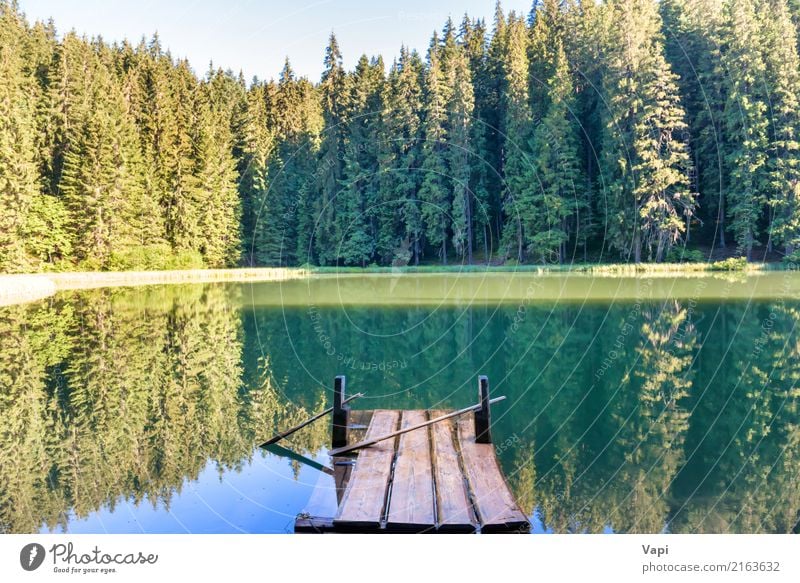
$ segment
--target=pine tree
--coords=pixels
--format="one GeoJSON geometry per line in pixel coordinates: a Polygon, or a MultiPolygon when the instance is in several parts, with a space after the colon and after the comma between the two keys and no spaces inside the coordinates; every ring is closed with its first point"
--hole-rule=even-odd
{"type": "Polygon", "coordinates": [[[316,183],[317,162],[322,121],[317,95],[306,78],[297,79],[287,58],[277,84],[270,82],[265,88],[267,123],[274,135],[275,145],[267,165],[267,174],[271,179],[262,199],[254,210],[253,223],[253,245],[257,263],[261,265],[293,265],[310,262],[313,258],[310,235],[314,224],[309,198],[316,183]]]}
{"type": "Polygon", "coordinates": [[[71,72],[85,71],[85,90],[74,105],[77,124],[69,128],[64,140],[67,144],[59,186],[69,215],[68,229],[76,259],[89,269],[110,268],[117,253],[124,255],[141,243],[136,203],[144,198],[144,186],[141,173],[140,147],[134,125],[125,105],[122,89],[112,73],[110,50],[98,41],[94,46],[86,46],[81,52],[82,61],[71,72]]]}
{"type": "Polygon", "coordinates": [[[383,149],[380,162],[381,176],[381,193],[377,248],[382,261],[402,266],[410,261],[418,262],[422,251],[421,247],[424,230],[418,197],[419,183],[422,86],[423,67],[419,54],[402,46],[398,61],[393,64],[386,84],[381,121],[383,149]]]}
{"type": "Polygon", "coordinates": [[[603,130],[601,112],[603,108],[600,92],[602,85],[602,61],[601,56],[604,43],[604,10],[593,0],[565,0],[564,29],[569,33],[564,35],[563,44],[573,74],[576,96],[576,118],[581,131],[579,143],[581,164],[585,182],[586,209],[579,216],[576,227],[576,244],[582,245],[584,261],[588,260],[589,242],[596,242],[600,233],[599,217],[603,214],[604,201],[597,195],[600,178],[600,161],[603,130]]]}
{"type": "Polygon", "coordinates": [[[720,246],[725,247],[725,216],[724,191],[725,176],[722,157],[724,135],[722,129],[724,105],[724,75],[720,63],[720,30],[723,0],[663,0],[660,5],[665,35],[665,52],[672,69],[678,76],[682,99],[687,115],[695,175],[693,186],[700,192],[699,205],[712,239],[718,239],[720,246]]]}
{"type": "Polygon", "coordinates": [[[335,35],[331,33],[324,61],[325,66],[319,88],[325,127],[322,139],[319,182],[320,197],[315,197],[314,212],[314,244],[320,263],[325,264],[335,261],[335,250],[341,242],[336,240],[336,230],[339,188],[343,173],[343,162],[346,139],[348,80],[342,65],[342,56],[335,35]]]}
{"type": "Polygon", "coordinates": [[[165,232],[167,240],[178,255],[198,253],[203,237],[199,227],[202,203],[196,171],[195,145],[198,92],[197,82],[186,60],[179,62],[171,73],[164,104],[172,114],[174,125],[166,122],[162,135],[163,148],[156,161],[156,171],[164,182],[165,197],[161,202],[165,218],[165,232]]]}
{"type": "Polygon", "coordinates": [[[785,0],[764,0],[759,6],[765,38],[764,57],[768,95],[769,140],[767,165],[769,184],[767,201],[770,211],[769,229],[770,243],[782,244],[788,256],[800,245],[800,145],[800,61],[797,50],[796,32],[785,0]]]}
{"type": "Polygon", "coordinates": [[[24,71],[26,25],[15,4],[2,1],[0,5],[0,271],[23,271],[29,266],[24,237],[32,205],[39,196],[35,152],[33,84],[24,71]]]}
{"type": "Polygon", "coordinates": [[[379,185],[377,150],[378,146],[383,78],[384,74],[382,61],[371,61],[363,54],[357,64],[350,83],[351,93],[349,99],[348,123],[343,175],[339,200],[339,218],[337,225],[338,256],[344,264],[365,266],[371,259],[375,251],[376,226],[373,220],[375,216],[379,185]]]}
{"type": "Polygon", "coordinates": [[[450,176],[447,162],[448,148],[453,146],[448,142],[447,130],[448,104],[451,91],[442,62],[443,50],[439,45],[438,35],[434,33],[428,53],[428,65],[425,75],[423,112],[424,118],[422,129],[424,140],[422,147],[421,184],[419,190],[421,213],[424,222],[426,239],[438,252],[441,262],[447,264],[447,247],[448,231],[451,220],[451,193],[448,183],[450,176]]]}
{"type": "Polygon", "coordinates": [[[481,89],[481,98],[478,102],[479,106],[479,114],[485,129],[484,133],[486,160],[490,170],[488,174],[489,206],[492,210],[491,227],[498,241],[502,239],[503,227],[503,203],[507,185],[504,180],[504,170],[506,138],[504,133],[505,123],[505,109],[506,101],[504,96],[506,89],[505,64],[508,40],[508,23],[499,0],[496,1],[491,37],[487,50],[486,62],[484,74],[476,79],[481,89]]]}
{"type": "Polygon", "coordinates": [[[547,110],[533,135],[533,163],[538,184],[532,193],[531,206],[523,211],[529,255],[539,255],[545,262],[554,260],[562,264],[566,258],[566,245],[570,237],[570,231],[580,224],[580,215],[586,211],[588,204],[585,192],[586,182],[582,175],[579,160],[577,133],[574,124],[576,105],[573,84],[566,57],[560,39],[553,40],[555,47],[552,57],[553,76],[549,79],[546,96],[543,101],[547,110]]]}
{"type": "Polygon", "coordinates": [[[554,64],[556,60],[556,52],[563,49],[563,27],[560,0],[535,0],[529,17],[530,25],[530,40],[528,44],[529,74],[530,87],[529,92],[533,122],[541,121],[549,107],[549,97],[548,84],[556,75],[554,64]]]}
{"type": "Polygon", "coordinates": [[[208,266],[214,268],[228,267],[237,264],[241,255],[241,208],[237,188],[238,176],[233,151],[234,144],[231,125],[233,106],[237,95],[241,96],[240,87],[236,81],[220,70],[209,71],[206,81],[201,85],[199,98],[196,102],[196,117],[198,124],[195,142],[195,157],[197,184],[197,197],[201,202],[198,226],[203,238],[198,248],[208,266]]]}
{"type": "Polygon", "coordinates": [[[469,65],[474,101],[470,140],[472,145],[472,155],[470,159],[471,172],[469,184],[472,203],[471,216],[472,244],[478,244],[483,248],[484,260],[489,261],[492,240],[490,225],[496,209],[492,209],[490,192],[500,190],[493,186],[497,179],[496,171],[491,162],[497,154],[488,150],[489,135],[494,131],[487,122],[492,113],[486,109],[490,94],[488,73],[486,33],[483,21],[472,21],[466,14],[461,24],[460,37],[469,65]]]}
{"type": "Polygon", "coordinates": [[[473,119],[475,100],[470,66],[466,49],[460,45],[453,48],[448,69],[452,92],[447,106],[448,120],[448,163],[450,180],[452,185],[452,210],[448,213],[452,218],[452,241],[457,254],[469,264],[473,261],[475,199],[472,167],[475,162],[473,119]]]}
{"type": "Polygon", "coordinates": [[[256,218],[267,196],[270,184],[269,163],[275,147],[275,139],[274,130],[268,125],[267,102],[267,85],[255,79],[247,93],[245,121],[242,128],[241,146],[242,154],[239,164],[239,172],[240,176],[239,191],[242,204],[242,231],[244,263],[251,266],[256,264],[255,234],[256,218]]]}
{"type": "Polygon", "coordinates": [[[632,253],[635,262],[640,262],[645,249],[650,259],[661,261],[669,248],[677,242],[685,231],[685,218],[693,212],[695,204],[689,185],[690,160],[685,135],[685,114],[680,101],[676,79],[664,57],[661,21],[655,4],[649,0],[637,0],[633,2],[609,2],[609,43],[604,87],[607,101],[604,171],[609,200],[606,218],[610,243],[622,254],[632,253]]]}
{"type": "Polygon", "coordinates": [[[763,42],[753,0],[727,0],[724,11],[721,63],[725,72],[726,99],[724,115],[725,147],[725,159],[728,175],[726,194],[729,225],[740,251],[750,260],[752,256],[752,250],[760,231],[759,222],[765,202],[765,192],[768,182],[766,159],[767,135],[767,115],[763,92],[765,77],[765,66],[763,58],[763,42]]]}
{"type": "Polygon", "coordinates": [[[505,118],[504,129],[505,138],[503,171],[505,178],[503,209],[505,217],[503,239],[506,254],[514,256],[521,262],[524,256],[524,244],[525,238],[523,213],[531,207],[532,192],[535,187],[531,180],[532,174],[529,143],[532,122],[529,99],[529,66],[527,52],[527,33],[524,21],[513,13],[509,17],[507,36],[507,53],[505,58],[504,79],[505,94],[504,105],[505,118]]]}

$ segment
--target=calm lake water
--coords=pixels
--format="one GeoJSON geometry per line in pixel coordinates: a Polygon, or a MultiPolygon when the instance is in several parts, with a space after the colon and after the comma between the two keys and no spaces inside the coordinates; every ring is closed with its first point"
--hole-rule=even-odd
{"type": "MultiPolygon", "coordinates": [[[[632,278],[521,274],[333,276],[285,283],[180,285],[65,292],[39,303],[0,308],[0,532],[289,532],[316,484],[329,479],[312,465],[258,449],[254,444],[328,406],[334,375],[347,374],[349,392],[367,392],[355,408],[456,408],[475,402],[477,374],[488,374],[493,394],[509,397],[495,406],[493,431],[499,457],[520,504],[531,516],[535,532],[797,532],[800,504],[800,274],[632,278]]],[[[328,464],[329,424],[320,422],[288,439],[283,445],[311,460],[328,464]]]]}

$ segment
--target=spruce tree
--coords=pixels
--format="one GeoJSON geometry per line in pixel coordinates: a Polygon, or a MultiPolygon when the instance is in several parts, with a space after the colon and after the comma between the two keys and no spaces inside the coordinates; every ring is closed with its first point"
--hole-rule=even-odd
{"type": "Polygon", "coordinates": [[[699,191],[699,207],[703,224],[712,242],[716,239],[721,247],[725,247],[725,190],[723,114],[725,105],[724,72],[720,63],[720,37],[723,0],[664,0],[660,4],[665,37],[665,53],[674,72],[678,75],[682,101],[686,108],[694,170],[693,187],[699,191]]]}
{"type": "Polygon", "coordinates": [[[582,176],[579,158],[577,132],[575,126],[575,112],[576,104],[572,78],[560,38],[553,40],[555,46],[551,57],[553,74],[547,83],[547,90],[543,103],[547,109],[533,136],[533,164],[537,180],[531,196],[531,205],[522,212],[524,220],[528,253],[533,256],[538,256],[545,262],[556,261],[563,264],[567,253],[566,247],[572,230],[579,226],[581,214],[587,212],[586,181],[582,176]]]}
{"type": "Polygon", "coordinates": [[[239,191],[242,204],[242,222],[243,258],[246,265],[252,266],[256,264],[255,232],[256,218],[268,192],[270,183],[269,162],[275,147],[275,131],[268,125],[267,102],[267,85],[255,79],[247,93],[245,121],[242,128],[241,148],[242,154],[239,164],[239,172],[240,176],[239,191]]]}
{"type": "Polygon", "coordinates": [[[196,196],[200,203],[198,227],[202,237],[198,248],[208,266],[213,268],[230,267],[239,261],[242,249],[240,232],[241,220],[241,208],[237,188],[238,175],[233,154],[233,137],[231,123],[235,95],[240,94],[237,82],[221,70],[212,70],[200,88],[199,98],[196,102],[196,117],[198,121],[195,140],[196,196]]]}
{"type": "Polygon", "coordinates": [[[335,261],[335,250],[340,242],[336,240],[338,197],[343,171],[347,118],[348,79],[342,65],[342,57],[336,37],[331,33],[324,61],[325,67],[319,89],[324,121],[324,129],[320,154],[320,172],[317,178],[319,193],[315,198],[313,206],[314,220],[314,247],[320,263],[325,264],[335,261]]]}
{"type": "Polygon", "coordinates": [[[500,189],[494,186],[498,181],[497,168],[491,164],[497,153],[488,150],[489,135],[494,131],[487,122],[493,112],[487,110],[490,92],[485,24],[481,20],[473,21],[466,14],[461,24],[460,37],[469,65],[474,101],[470,140],[472,145],[472,155],[470,159],[471,173],[469,184],[472,203],[471,215],[472,219],[472,243],[482,247],[485,261],[489,260],[492,237],[490,227],[492,218],[496,210],[491,207],[491,192],[500,189]]]}
{"type": "Polygon", "coordinates": [[[420,177],[420,150],[422,87],[423,66],[419,54],[402,46],[399,59],[393,64],[385,87],[381,120],[381,141],[383,145],[380,162],[381,186],[380,215],[378,219],[378,252],[382,261],[396,265],[406,264],[410,261],[418,262],[422,251],[424,229],[418,196],[420,177]]]}
{"type": "Polygon", "coordinates": [[[532,119],[529,100],[529,66],[527,52],[527,43],[528,39],[524,21],[512,12],[509,17],[504,72],[504,132],[505,136],[503,170],[505,178],[503,208],[505,218],[503,238],[506,255],[514,257],[521,262],[524,256],[524,244],[525,238],[523,214],[531,208],[531,196],[535,186],[532,182],[532,171],[529,147],[532,119]]]}
{"type": "Polygon", "coordinates": [[[768,96],[769,141],[767,166],[769,185],[767,193],[767,203],[770,211],[769,224],[769,242],[783,245],[787,255],[791,255],[800,243],[800,142],[800,61],[797,50],[796,31],[791,19],[786,0],[763,0],[759,6],[764,34],[764,58],[768,96]]]}
{"type": "Polygon", "coordinates": [[[374,222],[379,186],[378,164],[379,130],[383,79],[383,61],[370,61],[366,55],[362,55],[351,78],[346,142],[343,175],[339,197],[339,219],[337,225],[338,256],[344,264],[365,266],[372,258],[375,251],[376,226],[374,222]]]}
{"type": "Polygon", "coordinates": [[[606,4],[609,11],[609,42],[604,87],[608,109],[605,116],[604,177],[608,200],[606,226],[611,245],[625,257],[632,255],[634,261],[639,263],[645,250],[649,259],[661,261],[671,246],[678,242],[685,230],[685,218],[694,211],[695,201],[689,187],[690,162],[686,137],[685,113],[681,104],[676,77],[665,60],[660,17],[652,0],[615,1],[606,4]]]}
{"type": "Polygon", "coordinates": [[[764,92],[765,82],[765,66],[763,58],[763,42],[754,0],[727,0],[723,13],[722,50],[721,61],[725,75],[726,100],[724,113],[725,149],[725,159],[727,170],[726,197],[729,225],[740,253],[751,259],[753,247],[760,232],[759,221],[766,201],[765,194],[768,185],[766,148],[767,144],[767,115],[764,92]]]}
{"type": "Polygon", "coordinates": [[[37,168],[36,169],[34,122],[35,106],[32,79],[24,73],[26,25],[15,4],[4,1],[0,3],[0,271],[21,271],[29,267],[24,238],[32,205],[39,195],[37,168]]]}
{"type": "Polygon", "coordinates": [[[142,201],[144,186],[141,171],[139,141],[132,120],[125,105],[122,89],[112,73],[110,50],[98,41],[92,46],[85,46],[79,51],[82,59],[72,70],[73,75],[84,71],[85,90],[74,104],[75,126],[67,127],[65,152],[59,185],[69,216],[67,227],[76,259],[87,269],[105,269],[111,267],[114,260],[128,261],[124,256],[141,243],[139,238],[136,201],[142,201]]]}
{"type": "Polygon", "coordinates": [[[451,190],[452,210],[448,213],[452,218],[452,240],[456,253],[470,265],[473,260],[475,199],[472,166],[481,164],[474,150],[473,114],[475,102],[471,71],[466,50],[461,46],[456,46],[452,52],[449,68],[449,78],[452,90],[447,108],[448,144],[448,161],[451,190]]]}
{"type": "Polygon", "coordinates": [[[448,101],[452,91],[442,63],[443,50],[439,45],[439,36],[435,33],[431,41],[428,53],[428,64],[425,74],[423,114],[424,118],[422,129],[424,140],[421,151],[422,161],[419,194],[422,219],[424,222],[426,239],[438,252],[439,259],[446,264],[448,231],[451,220],[451,192],[449,186],[450,175],[447,163],[448,149],[452,147],[447,138],[448,101]]]}

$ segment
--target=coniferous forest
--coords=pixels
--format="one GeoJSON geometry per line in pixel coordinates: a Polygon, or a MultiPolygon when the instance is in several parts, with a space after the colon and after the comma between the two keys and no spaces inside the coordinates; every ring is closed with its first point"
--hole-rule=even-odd
{"type": "Polygon", "coordinates": [[[391,62],[365,55],[347,71],[334,33],[320,54],[325,69],[319,82],[295,75],[288,58],[277,80],[262,81],[212,67],[199,76],[185,60],[175,59],[156,36],[138,43],[112,44],[56,30],[54,22],[29,23],[15,1],[0,0],[0,271],[191,268],[248,265],[414,265],[424,263],[566,263],[578,261],[673,261],[721,251],[751,259],[797,255],[800,238],[800,71],[797,27],[800,23],[800,0],[538,0],[529,14],[505,13],[498,3],[492,23],[474,19],[448,20],[421,50],[403,46],[391,62]]]}

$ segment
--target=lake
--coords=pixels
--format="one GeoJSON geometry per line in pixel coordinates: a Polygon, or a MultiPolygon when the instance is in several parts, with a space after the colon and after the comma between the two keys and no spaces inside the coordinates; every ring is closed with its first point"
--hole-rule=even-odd
{"type": "MultiPolygon", "coordinates": [[[[530,514],[534,532],[797,532],[800,515],[800,275],[786,271],[749,275],[603,277],[525,273],[441,275],[333,275],[280,283],[200,284],[62,292],[40,302],[0,308],[0,532],[282,533],[292,531],[294,519],[326,476],[312,464],[259,449],[255,444],[329,406],[334,375],[347,374],[348,391],[368,393],[353,408],[457,408],[476,402],[478,374],[489,376],[492,394],[508,396],[493,408],[493,432],[498,456],[520,505],[530,514]]],[[[329,424],[319,422],[282,443],[311,462],[328,463],[329,424]]]]}

